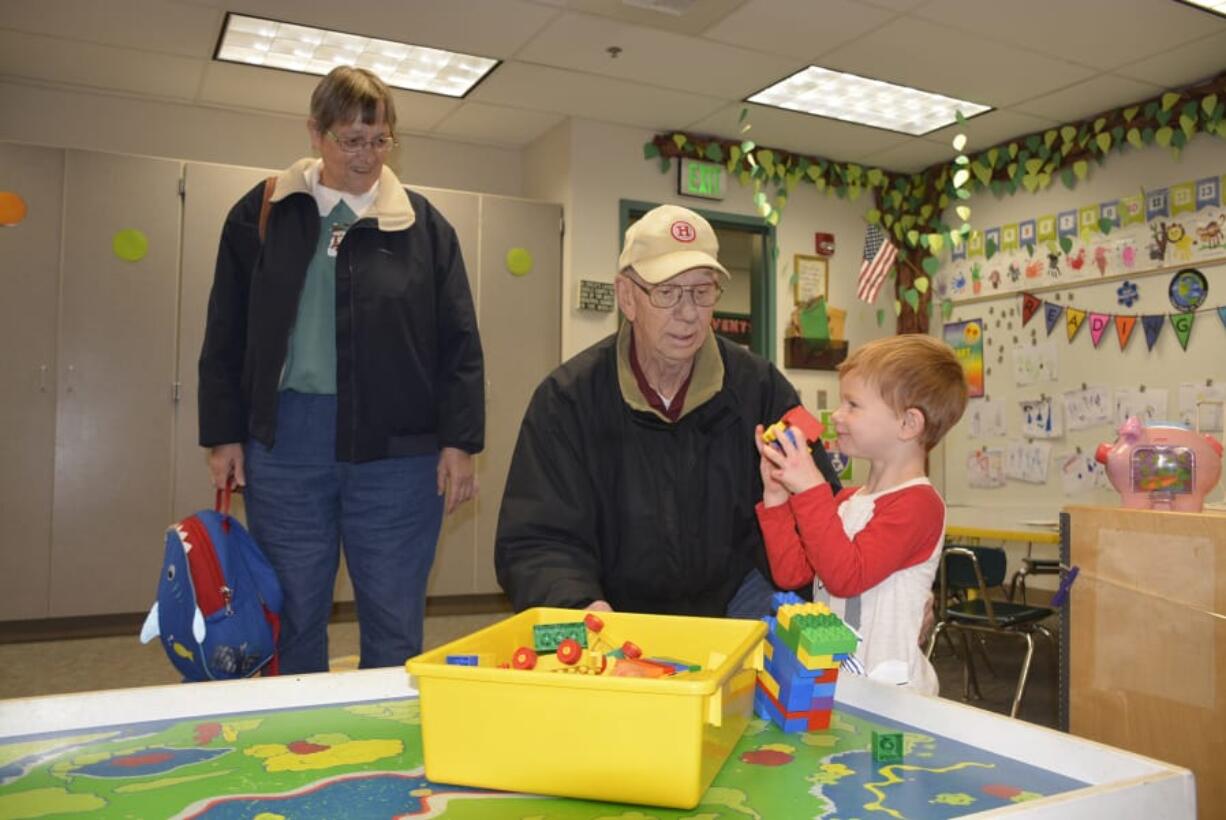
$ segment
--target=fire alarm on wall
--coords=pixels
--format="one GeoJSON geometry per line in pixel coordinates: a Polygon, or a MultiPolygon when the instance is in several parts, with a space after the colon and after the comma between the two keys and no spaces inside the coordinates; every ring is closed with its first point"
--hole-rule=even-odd
{"type": "Polygon", "coordinates": [[[825,256],[831,256],[835,251],[835,236],[831,233],[823,233],[819,232],[815,234],[815,251],[818,255],[825,256]]]}

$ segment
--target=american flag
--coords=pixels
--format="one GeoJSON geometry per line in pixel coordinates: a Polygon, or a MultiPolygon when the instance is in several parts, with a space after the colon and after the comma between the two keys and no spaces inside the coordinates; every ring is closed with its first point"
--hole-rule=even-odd
{"type": "Polygon", "coordinates": [[[862,263],[859,272],[857,297],[868,303],[874,302],[883,283],[897,256],[897,250],[879,226],[874,224],[867,227],[862,263]]]}

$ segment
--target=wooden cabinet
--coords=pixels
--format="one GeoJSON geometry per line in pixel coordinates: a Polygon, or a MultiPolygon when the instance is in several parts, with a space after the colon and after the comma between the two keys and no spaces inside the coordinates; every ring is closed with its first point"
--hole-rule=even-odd
{"type": "Polygon", "coordinates": [[[1062,560],[1081,569],[1071,592],[1062,649],[1070,733],[1190,768],[1195,774],[1198,805],[1204,817],[1226,817],[1226,670],[1226,514],[1207,512],[1200,514],[1076,506],[1067,508],[1062,560]]]}
{"type": "MultiPolygon", "coordinates": [[[[0,378],[6,389],[0,413],[4,445],[0,468],[0,515],[6,523],[0,547],[0,621],[143,611],[151,603],[167,525],[214,500],[197,438],[197,364],[221,227],[229,209],[247,190],[274,171],[0,143],[0,188],[22,194],[30,212],[19,226],[0,232],[0,378]],[[148,252],[138,261],[122,261],[111,249],[114,235],[124,229],[139,229],[148,240],[148,252]]],[[[524,409],[535,385],[560,362],[560,206],[463,192],[421,189],[456,229],[468,269],[485,350],[488,391],[486,451],[477,460],[481,497],[445,521],[430,586],[431,596],[497,592],[493,571],[493,540],[502,488],[524,409]],[[504,261],[511,247],[527,248],[536,262],[527,276],[512,276],[504,261]]],[[[344,574],[338,582],[338,601],[353,598],[344,574]]]]}

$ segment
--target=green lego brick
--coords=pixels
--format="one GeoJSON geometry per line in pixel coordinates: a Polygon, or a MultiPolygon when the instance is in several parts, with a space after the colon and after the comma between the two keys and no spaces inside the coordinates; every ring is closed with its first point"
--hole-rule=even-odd
{"type": "Polygon", "coordinates": [[[874,762],[879,764],[898,763],[903,762],[903,734],[898,732],[884,732],[872,731],[872,751],[874,762]]]}
{"type": "Polygon", "coordinates": [[[554,652],[562,641],[570,638],[576,640],[582,648],[587,648],[587,628],[583,622],[541,624],[533,626],[534,650],[538,652],[554,652]]]}
{"type": "Polygon", "coordinates": [[[802,631],[800,636],[799,645],[812,655],[825,655],[848,654],[855,652],[858,642],[854,633],[833,615],[837,622],[833,625],[825,625],[807,628],[802,631]]]}

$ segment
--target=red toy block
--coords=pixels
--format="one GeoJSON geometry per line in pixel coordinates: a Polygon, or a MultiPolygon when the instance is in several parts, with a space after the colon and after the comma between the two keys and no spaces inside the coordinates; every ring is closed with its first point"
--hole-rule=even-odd
{"type": "Polygon", "coordinates": [[[799,429],[808,443],[813,443],[819,440],[824,430],[824,425],[810,413],[802,405],[798,405],[785,413],[780,420],[787,425],[799,429]]]}
{"type": "Polygon", "coordinates": [[[537,653],[532,649],[528,647],[521,647],[515,651],[512,660],[512,667],[516,669],[525,670],[530,670],[536,667],[538,658],[537,653]]]}

